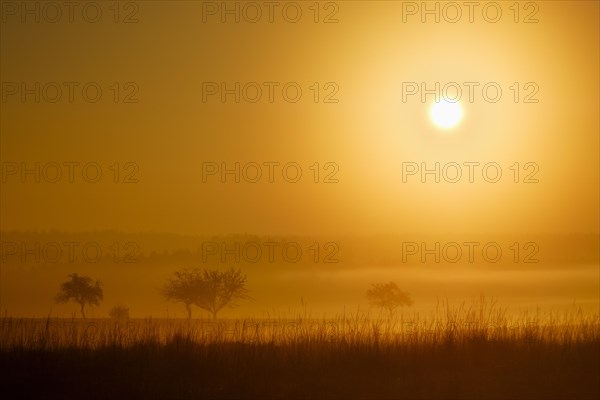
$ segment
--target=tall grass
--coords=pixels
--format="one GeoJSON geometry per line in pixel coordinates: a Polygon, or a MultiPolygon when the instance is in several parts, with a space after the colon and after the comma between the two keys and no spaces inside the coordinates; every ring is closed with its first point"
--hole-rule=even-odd
{"type": "Polygon", "coordinates": [[[0,362],[3,391],[24,388],[26,397],[59,398],[339,398],[387,398],[391,399],[446,398],[450,399],[597,398],[600,393],[600,323],[598,314],[585,314],[577,307],[562,313],[538,310],[514,314],[483,297],[472,302],[453,305],[442,299],[429,314],[403,312],[391,318],[379,318],[378,313],[355,312],[326,319],[306,318],[306,314],[265,319],[194,320],[150,319],[124,321],[67,319],[23,319],[3,318],[0,322],[0,362]]]}
{"type": "Polygon", "coordinates": [[[417,313],[400,313],[392,318],[379,318],[377,313],[359,312],[321,319],[307,318],[303,316],[256,319],[252,318],[219,320],[151,319],[116,320],[106,319],[66,319],[54,318],[38,319],[0,318],[0,349],[5,350],[16,348],[57,350],[63,348],[83,348],[92,349],[117,346],[126,348],[134,345],[147,344],[163,345],[184,340],[198,344],[212,344],[228,342],[252,344],[329,343],[385,345],[456,344],[475,342],[473,341],[571,344],[582,342],[598,342],[600,338],[600,320],[598,314],[584,314],[581,309],[575,307],[563,312],[543,311],[539,309],[509,316],[505,308],[498,307],[496,302],[483,297],[478,300],[453,306],[442,299],[428,316],[417,313]]]}

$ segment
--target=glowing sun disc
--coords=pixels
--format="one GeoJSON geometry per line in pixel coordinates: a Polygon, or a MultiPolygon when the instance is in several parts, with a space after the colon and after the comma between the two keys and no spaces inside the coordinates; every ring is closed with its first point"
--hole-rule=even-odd
{"type": "Polygon", "coordinates": [[[461,105],[457,102],[450,102],[445,100],[441,100],[438,102],[434,102],[431,106],[429,114],[432,121],[437,127],[444,129],[449,129],[454,127],[459,124],[463,116],[463,111],[461,105]]]}

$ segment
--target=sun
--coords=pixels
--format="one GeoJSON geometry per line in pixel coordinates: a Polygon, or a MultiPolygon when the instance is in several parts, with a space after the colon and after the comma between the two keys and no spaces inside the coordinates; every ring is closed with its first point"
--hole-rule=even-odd
{"type": "Polygon", "coordinates": [[[459,124],[463,116],[463,111],[461,106],[458,101],[456,102],[451,102],[443,99],[438,102],[434,102],[431,106],[429,114],[432,121],[437,127],[444,129],[450,129],[459,124]]]}

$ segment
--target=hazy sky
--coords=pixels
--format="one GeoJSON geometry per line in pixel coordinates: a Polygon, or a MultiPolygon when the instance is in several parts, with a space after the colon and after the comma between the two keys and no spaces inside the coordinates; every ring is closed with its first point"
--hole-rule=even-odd
{"type": "MultiPolygon", "coordinates": [[[[276,9],[270,24],[267,5],[261,4],[263,16],[254,24],[255,10],[242,7],[239,24],[231,14],[223,24],[219,10],[213,15],[213,3],[147,1],[119,10],[118,24],[108,4],[100,2],[102,17],[98,23],[88,23],[77,8],[70,24],[64,8],[62,20],[53,24],[54,9],[40,9],[40,24],[22,10],[3,9],[1,35],[1,151],[3,178],[0,194],[2,229],[54,228],[73,231],[110,228],[119,230],[188,233],[250,232],[308,234],[433,232],[598,233],[598,128],[598,2],[547,1],[526,9],[521,1],[518,16],[502,1],[500,22],[492,23],[495,10],[475,8],[472,23],[465,7],[458,23],[446,22],[456,13],[442,2],[438,24],[430,14],[422,24],[421,13],[400,2],[344,1],[321,6],[317,22],[309,1],[276,9]],[[402,100],[407,81],[429,89],[455,81],[462,90],[463,121],[451,131],[435,128],[427,114],[434,94],[421,101],[419,93],[402,100]],[[419,173],[402,178],[408,164],[432,169],[440,162],[440,184],[429,174],[424,184],[419,173]],[[489,178],[499,166],[503,174],[497,184],[485,181],[481,168],[490,162],[489,178]],[[222,163],[232,170],[240,162],[240,184],[231,173],[221,182],[222,163]],[[32,173],[21,177],[23,164],[32,170],[40,162],[40,184],[32,173]],[[222,83],[231,91],[239,81],[239,104],[232,93],[221,98],[222,83]],[[454,175],[456,164],[462,167],[462,179],[455,184],[443,179],[454,175]],[[469,183],[465,163],[474,162],[474,181],[469,183]],[[466,82],[474,82],[474,99],[469,103],[466,82]],[[289,22],[297,8],[303,10],[298,23],[289,22]],[[497,103],[485,100],[493,98],[497,86],[503,91],[497,103]],[[257,163],[263,175],[257,183],[247,182],[255,179],[257,163]],[[102,173],[98,183],[85,182],[95,177],[98,166],[102,173]],[[102,98],[93,103],[97,87],[102,89],[102,98]],[[39,104],[32,92],[39,81],[39,104]],[[56,173],[57,162],[63,175],[52,183],[56,173]],[[53,104],[58,86],[63,95],[53,104]],[[302,96],[293,103],[299,86],[302,96]],[[263,96],[254,103],[259,87],[263,96]],[[538,183],[523,183],[528,176],[538,183]]],[[[95,11],[86,9],[88,20],[95,11]]]]}

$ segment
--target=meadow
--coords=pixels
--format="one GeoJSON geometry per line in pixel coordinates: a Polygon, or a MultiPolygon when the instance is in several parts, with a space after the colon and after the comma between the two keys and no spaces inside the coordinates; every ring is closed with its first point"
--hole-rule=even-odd
{"type": "Polygon", "coordinates": [[[592,399],[600,397],[600,322],[598,314],[585,313],[575,307],[562,312],[535,310],[513,314],[484,297],[476,301],[453,305],[441,300],[430,313],[398,312],[393,317],[360,311],[329,318],[312,318],[306,313],[274,318],[247,318],[218,320],[182,319],[25,319],[5,317],[0,320],[0,365],[2,369],[2,391],[20,398],[145,399],[232,398],[288,399],[295,398],[330,399],[592,399]]]}

